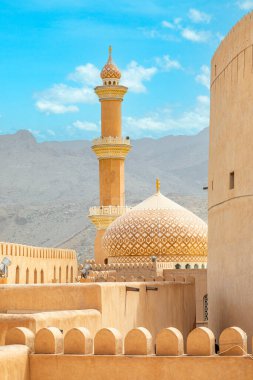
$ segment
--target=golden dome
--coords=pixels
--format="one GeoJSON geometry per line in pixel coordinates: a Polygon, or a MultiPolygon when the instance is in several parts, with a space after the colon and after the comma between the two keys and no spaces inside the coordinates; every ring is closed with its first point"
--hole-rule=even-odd
{"type": "Polygon", "coordinates": [[[112,60],[112,49],[110,45],[109,50],[109,55],[107,63],[106,63],[101,72],[100,75],[103,80],[106,79],[119,79],[121,78],[121,74],[119,70],[112,60]]]}
{"type": "Polygon", "coordinates": [[[139,257],[156,256],[158,261],[185,262],[207,262],[207,224],[191,212],[165,197],[159,192],[159,182],[157,185],[157,193],[147,199],[122,216],[118,218],[108,227],[103,240],[104,247],[108,254],[109,258],[118,258],[119,262],[135,261],[132,257],[139,257]]]}

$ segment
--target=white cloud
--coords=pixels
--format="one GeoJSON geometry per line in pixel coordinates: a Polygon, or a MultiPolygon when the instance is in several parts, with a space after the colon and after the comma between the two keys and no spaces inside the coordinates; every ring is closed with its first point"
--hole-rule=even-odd
{"type": "Polygon", "coordinates": [[[98,126],[94,123],[85,121],[80,121],[78,120],[76,121],[72,124],[74,128],[76,128],[80,130],[89,131],[96,131],[98,130],[98,126]]]}
{"type": "Polygon", "coordinates": [[[205,42],[209,40],[211,35],[210,36],[210,32],[206,31],[198,31],[188,28],[184,28],[181,33],[182,37],[193,42],[205,42]]]}
{"type": "Polygon", "coordinates": [[[200,74],[198,74],[195,78],[197,82],[203,85],[208,89],[210,88],[210,68],[206,65],[202,65],[200,74]]]}
{"type": "Polygon", "coordinates": [[[68,75],[68,79],[77,82],[86,84],[92,86],[98,85],[99,83],[100,76],[100,72],[98,68],[94,65],[90,63],[86,63],[88,64],[76,67],[74,72],[68,75]]]}
{"type": "Polygon", "coordinates": [[[161,25],[166,28],[170,29],[174,29],[175,27],[176,26],[172,23],[165,20],[163,21],[162,21],[161,25]]]}
{"type": "Polygon", "coordinates": [[[196,9],[190,9],[188,15],[188,16],[192,22],[197,23],[209,23],[211,20],[211,15],[208,14],[200,11],[196,9]]]}
{"type": "Polygon", "coordinates": [[[158,57],[155,59],[158,66],[160,68],[165,71],[169,71],[173,69],[181,69],[182,67],[179,61],[171,59],[169,56],[170,55],[165,55],[161,57],[158,57]]]}
{"type": "Polygon", "coordinates": [[[253,1],[251,0],[246,0],[242,1],[238,1],[237,4],[238,5],[240,9],[245,10],[249,10],[253,8],[253,1]]]}
{"type": "Polygon", "coordinates": [[[122,76],[121,83],[125,85],[130,89],[128,90],[137,93],[141,93],[146,92],[146,88],[143,82],[146,81],[150,81],[152,77],[156,74],[158,68],[154,67],[146,68],[140,65],[135,61],[131,61],[127,66],[126,70],[122,71],[122,76]]]}
{"type": "Polygon", "coordinates": [[[129,134],[133,138],[143,137],[143,135],[156,136],[154,137],[164,136],[169,133],[174,134],[191,134],[196,133],[209,126],[209,97],[201,95],[197,97],[195,106],[179,115],[175,115],[172,109],[168,107],[151,114],[140,118],[128,117],[124,118],[124,125],[125,133],[129,134]]]}
{"type": "Polygon", "coordinates": [[[81,88],[68,86],[64,84],[56,84],[51,88],[44,91],[42,93],[36,94],[36,98],[38,99],[36,103],[36,107],[39,111],[44,112],[48,114],[60,114],[70,112],[77,112],[79,109],[75,103],[93,103],[97,101],[96,96],[92,88],[82,87],[81,88]]]}
{"type": "Polygon", "coordinates": [[[58,104],[52,101],[42,100],[38,100],[36,103],[36,107],[39,111],[44,112],[47,114],[60,114],[72,112],[76,112],[80,109],[78,107],[73,105],[67,106],[63,105],[58,103],[58,104]]]}

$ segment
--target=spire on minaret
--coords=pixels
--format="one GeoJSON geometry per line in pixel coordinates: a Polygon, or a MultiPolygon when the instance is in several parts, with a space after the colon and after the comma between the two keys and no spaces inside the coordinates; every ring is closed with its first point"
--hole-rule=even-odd
{"type": "Polygon", "coordinates": [[[109,52],[108,61],[109,62],[111,63],[112,61],[112,47],[113,46],[109,45],[108,52],[109,52]]]}
{"type": "Polygon", "coordinates": [[[156,190],[158,194],[160,191],[160,181],[158,177],[156,180],[156,190]]]}

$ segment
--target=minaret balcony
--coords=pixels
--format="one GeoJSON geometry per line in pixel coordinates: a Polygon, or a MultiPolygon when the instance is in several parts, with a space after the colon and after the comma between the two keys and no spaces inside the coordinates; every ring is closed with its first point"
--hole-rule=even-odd
{"type": "Polygon", "coordinates": [[[131,210],[131,207],[123,206],[114,206],[111,205],[107,206],[95,206],[90,208],[89,211],[89,218],[93,223],[95,225],[97,229],[106,229],[115,219],[131,210]]]}
{"type": "Polygon", "coordinates": [[[131,150],[131,146],[130,139],[126,137],[127,138],[119,137],[114,137],[108,136],[110,137],[101,137],[92,141],[92,149],[99,159],[109,159],[113,158],[118,159],[125,159],[125,158],[130,150],[131,150]]]}

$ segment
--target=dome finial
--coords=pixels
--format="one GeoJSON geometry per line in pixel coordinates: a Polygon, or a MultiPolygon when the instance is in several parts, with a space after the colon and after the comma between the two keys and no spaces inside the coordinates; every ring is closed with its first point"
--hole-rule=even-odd
{"type": "Polygon", "coordinates": [[[111,62],[112,58],[112,47],[110,44],[108,50],[109,53],[108,62],[111,62]]]}
{"type": "Polygon", "coordinates": [[[158,194],[160,191],[160,181],[158,177],[156,180],[156,190],[158,194]]]}

